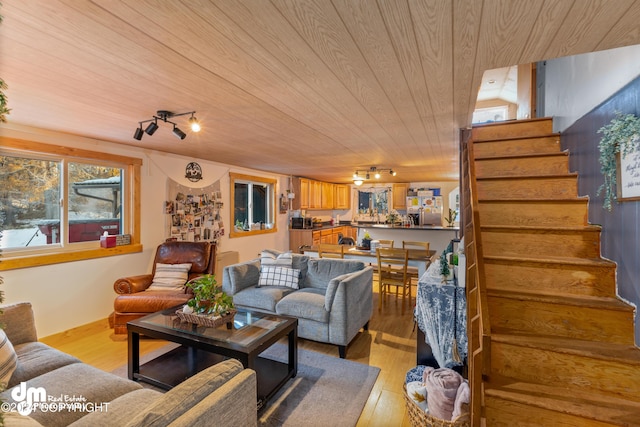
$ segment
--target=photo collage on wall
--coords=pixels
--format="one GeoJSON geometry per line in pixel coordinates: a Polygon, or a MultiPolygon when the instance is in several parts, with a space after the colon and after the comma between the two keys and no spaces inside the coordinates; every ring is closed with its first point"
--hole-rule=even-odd
{"type": "Polygon", "coordinates": [[[180,241],[208,241],[217,243],[219,238],[224,235],[224,225],[221,217],[223,205],[219,180],[207,187],[201,188],[190,188],[180,184],[168,178],[168,198],[165,202],[164,211],[166,215],[166,221],[168,232],[168,239],[180,241]]]}

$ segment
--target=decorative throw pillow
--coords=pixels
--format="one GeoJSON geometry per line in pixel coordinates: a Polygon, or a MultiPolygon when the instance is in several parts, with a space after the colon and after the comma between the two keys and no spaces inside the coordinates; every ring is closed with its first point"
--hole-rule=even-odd
{"type": "Polygon", "coordinates": [[[299,283],[298,285],[300,270],[286,267],[276,266],[263,266],[261,269],[258,287],[265,286],[282,286],[294,289],[299,289],[299,283]]]}
{"type": "Polygon", "coordinates": [[[0,383],[6,386],[17,366],[17,356],[13,346],[6,335],[4,330],[0,329],[0,383]]]}
{"type": "Polygon", "coordinates": [[[188,279],[188,274],[192,265],[191,263],[175,264],[165,264],[157,263],[152,283],[149,287],[148,290],[171,291],[182,291],[188,279]]]}
{"type": "Polygon", "coordinates": [[[261,253],[261,267],[266,266],[273,266],[292,267],[292,261],[293,261],[291,252],[282,253],[278,254],[268,250],[263,250],[261,253]]]}

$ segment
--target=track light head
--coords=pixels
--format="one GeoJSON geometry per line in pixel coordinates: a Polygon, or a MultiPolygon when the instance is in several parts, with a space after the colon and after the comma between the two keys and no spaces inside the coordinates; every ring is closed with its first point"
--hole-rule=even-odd
{"type": "Polygon", "coordinates": [[[199,132],[201,129],[200,123],[199,122],[196,117],[192,114],[188,121],[190,125],[191,131],[195,132],[199,132]]]}
{"type": "Polygon", "coordinates": [[[144,134],[144,132],[141,125],[137,128],[134,133],[134,139],[139,140],[141,140],[144,134]]]}
{"type": "Polygon", "coordinates": [[[392,176],[396,176],[396,172],[392,170],[390,170],[390,175],[392,176]]]}
{"type": "Polygon", "coordinates": [[[185,133],[175,125],[174,124],[173,133],[173,134],[181,140],[185,139],[186,135],[186,133],[185,133]]]}
{"type": "Polygon", "coordinates": [[[145,132],[149,135],[153,135],[158,128],[158,126],[155,120],[154,121],[149,123],[150,124],[146,127],[145,132]]]}

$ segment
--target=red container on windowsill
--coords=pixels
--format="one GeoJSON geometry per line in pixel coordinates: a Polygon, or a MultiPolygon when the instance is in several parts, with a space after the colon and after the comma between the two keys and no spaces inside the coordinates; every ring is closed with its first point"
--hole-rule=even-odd
{"type": "Polygon", "coordinates": [[[100,236],[100,246],[103,248],[111,248],[116,246],[116,236],[114,235],[104,235],[100,236]]]}

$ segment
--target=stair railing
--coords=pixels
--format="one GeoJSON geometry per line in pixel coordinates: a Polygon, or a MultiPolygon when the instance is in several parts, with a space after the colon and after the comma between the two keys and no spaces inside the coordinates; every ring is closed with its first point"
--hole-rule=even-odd
{"type": "Polygon", "coordinates": [[[462,218],[464,226],[465,252],[467,262],[466,269],[467,319],[469,366],[468,375],[471,392],[470,412],[471,418],[471,425],[481,425],[484,398],[483,393],[483,382],[488,379],[491,367],[491,333],[485,279],[480,225],[473,151],[473,142],[469,131],[466,140],[462,138],[462,190],[463,214],[462,218]]]}

